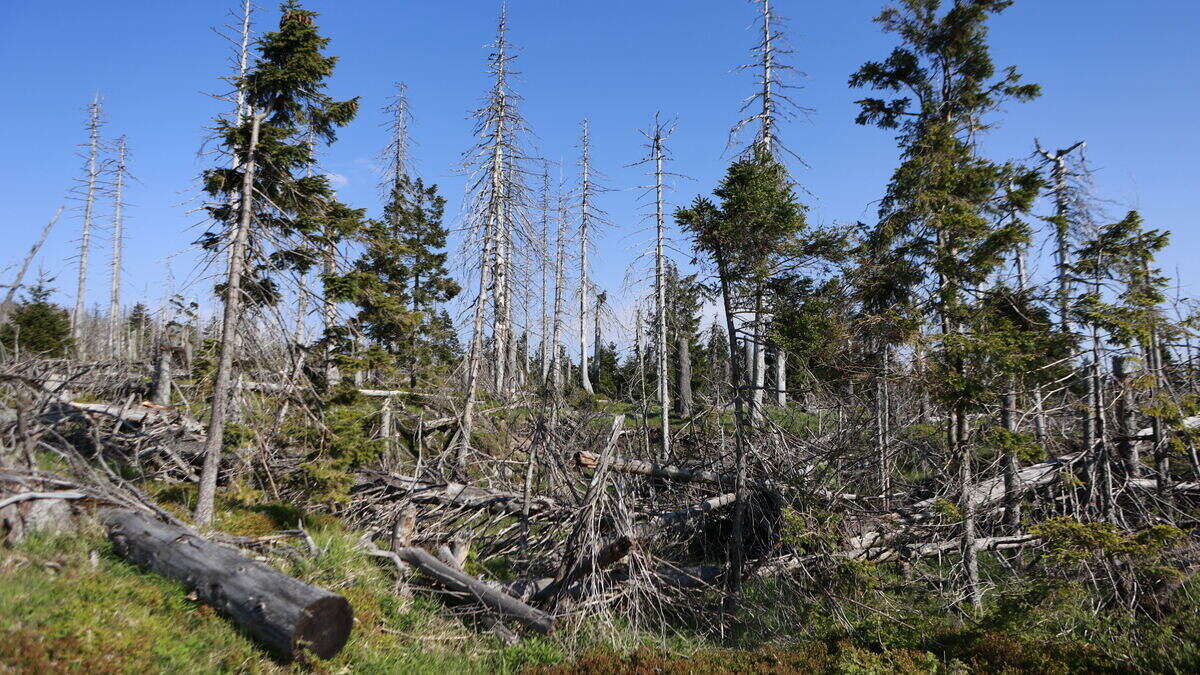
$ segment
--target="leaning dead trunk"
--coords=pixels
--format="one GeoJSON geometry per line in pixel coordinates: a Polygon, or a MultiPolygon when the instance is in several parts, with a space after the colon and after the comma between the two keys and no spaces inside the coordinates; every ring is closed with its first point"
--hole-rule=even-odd
{"type": "Polygon", "coordinates": [[[250,560],[231,550],[205,540],[186,530],[160,522],[144,512],[122,509],[104,511],[101,516],[117,554],[143,568],[179,581],[193,590],[201,601],[224,612],[242,629],[269,647],[290,658],[306,650],[322,658],[330,658],[340,651],[348,639],[353,623],[352,608],[345,598],[286,575],[265,564],[250,560]]]}
{"type": "Polygon", "coordinates": [[[198,524],[207,525],[212,523],[217,476],[220,461],[226,410],[230,393],[233,360],[241,312],[241,287],[253,207],[253,189],[256,164],[255,156],[263,114],[253,114],[251,134],[244,164],[242,192],[239,207],[239,220],[232,236],[224,301],[224,311],[218,361],[212,396],[210,418],[205,449],[205,459],[198,491],[195,518],[198,524]]]}

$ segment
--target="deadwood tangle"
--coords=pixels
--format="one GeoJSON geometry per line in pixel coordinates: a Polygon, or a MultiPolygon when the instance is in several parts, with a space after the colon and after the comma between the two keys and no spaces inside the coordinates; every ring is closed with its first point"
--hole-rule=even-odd
{"type": "MultiPolygon", "coordinates": [[[[313,13],[291,0],[276,11],[239,6],[227,114],[209,122],[216,150],[200,178],[208,227],[196,242],[213,271],[212,311],[182,294],[162,308],[122,297],[122,192],[136,166],[137,135],[108,139],[100,97],[88,104],[77,218],[53,217],[14,274],[0,310],[0,533],[15,552],[40,529],[111,539],[110,555],[174,580],[284,664],[337,657],[356,630],[389,639],[377,615],[354,621],[354,600],[298,562],[327,555],[304,523],[323,522],[406,603],[423,597],[471,638],[506,645],[545,639],[573,658],[579,645],[663,646],[683,635],[696,648],[785,649],[826,640],[886,668],[1186,670],[1197,665],[1194,620],[1200,492],[1200,381],[1194,300],[1178,297],[1154,256],[1170,244],[1169,225],[1118,212],[1090,187],[1085,138],[1031,139],[1025,157],[989,157],[977,142],[1013,105],[1052,95],[989,53],[988,24],[1011,3],[996,0],[898,1],[876,18],[893,51],[869,55],[847,81],[862,124],[896,140],[900,159],[887,184],[863,189],[879,208],[870,222],[838,227],[814,222],[795,179],[805,151],[795,120],[806,112],[785,23],[769,0],[746,5],[753,28],[741,118],[730,120],[728,167],[717,185],[676,187],[670,134],[688,118],[648,112],[646,129],[630,134],[629,161],[645,167],[646,185],[608,186],[584,118],[575,148],[541,148],[524,116],[510,17],[502,7],[492,44],[479,55],[489,78],[459,170],[468,178],[467,208],[451,217],[437,185],[413,171],[410,134],[419,134],[405,86],[397,82],[379,144],[383,167],[377,204],[344,204],[319,166],[319,154],[359,113],[360,101],[338,83],[336,52],[313,13]],[[618,187],[642,190],[652,238],[632,270],[636,298],[627,335],[615,335],[609,292],[594,283],[597,232],[621,227],[604,212],[605,193],[618,187]],[[52,227],[79,227],[79,273],[72,312],[51,303],[49,279],[30,280],[29,267],[52,227]],[[86,307],[87,265],[104,226],[112,247],[107,311],[86,307]],[[285,508],[297,519],[270,532],[236,532],[231,514],[285,508]],[[451,233],[458,232],[460,270],[449,263],[451,233]]],[[[842,670],[825,651],[805,668],[842,670]]]]}

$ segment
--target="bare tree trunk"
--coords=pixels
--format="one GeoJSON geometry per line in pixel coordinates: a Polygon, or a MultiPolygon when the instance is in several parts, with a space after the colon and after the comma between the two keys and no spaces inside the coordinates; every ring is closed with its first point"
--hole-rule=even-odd
{"type": "Polygon", "coordinates": [[[886,382],[888,367],[888,348],[887,344],[882,344],[879,354],[880,371],[876,378],[875,389],[876,441],[879,469],[880,494],[883,495],[884,507],[887,508],[891,486],[891,466],[888,443],[888,408],[886,382]]]}
{"type": "Polygon", "coordinates": [[[254,113],[252,118],[251,135],[243,167],[243,180],[239,205],[239,219],[232,235],[224,301],[224,310],[218,354],[218,360],[212,395],[209,423],[204,451],[205,458],[200,480],[194,517],[198,524],[208,525],[212,523],[217,476],[220,462],[226,411],[229,400],[233,360],[241,316],[242,293],[241,289],[253,209],[253,190],[256,167],[256,152],[263,115],[254,113]]]}
{"type": "Polygon", "coordinates": [[[653,141],[653,158],[655,165],[655,209],[656,229],[655,252],[655,316],[656,338],[656,374],[657,396],[660,407],[661,458],[665,459],[670,456],[670,394],[668,384],[667,351],[667,335],[665,277],[666,273],[664,248],[665,240],[665,222],[663,184],[663,158],[662,135],[657,128],[653,141]]]}
{"type": "Polygon", "coordinates": [[[587,297],[589,292],[588,269],[589,228],[591,218],[590,207],[591,193],[590,170],[589,122],[585,119],[582,123],[582,148],[581,169],[582,173],[581,192],[580,253],[579,305],[580,311],[580,322],[579,329],[581,386],[590,395],[594,393],[589,373],[587,345],[588,306],[587,297]]]}
{"type": "Polygon", "coordinates": [[[692,415],[693,399],[691,383],[692,373],[690,351],[690,340],[681,330],[677,340],[678,350],[677,348],[678,360],[677,377],[676,412],[682,418],[686,419],[692,415]]]}
{"type": "Polygon", "coordinates": [[[551,331],[548,307],[548,269],[553,265],[550,253],[549,222],[551,218],[550,203],[550,181],[547,168],[543,165],[541,195],[542,230],[540,243],[541,249],[541,260],[539,265],[541,282],[540,287],[540,349],[539,353],[540,363],[541,385],[547,386],[550,371],[552,354],[550,344],[548,340],[551,331]]]}
{"type": "Polygon", "coordinates": [[[112,252],[110,276],[110,300],[108,314],[109,323],[107,341],[107,354],[114,359],[119,357],[118,342],[123,332],[123,323],[120,314],[120,294],[123,236],[122,203],[124,180],[126,169],[126,144],[125,135],[118,138],[117,161],[115,168],[112,234],[112,252]]]}
{"type": "Polygon", "coordinates": [[[96,185],[98,178],[99,129],[101,124],[101,107],[99,93],[89,106],[89,117],[88,128],[89,132],[88,153],[85,183],[83,222],[79,246],[79,261],[75,308],[71,317],[72,333],[75,343],[76,352],[80,354],[84,353],[82,324],[85,315],[86,287],[92,225],[94,210],[96,185]]]}
{"type": "Polygon", "coordinates": [[[465,473],[472,435],[479,374],[483,345],[484,308],[489,300],[491,267],[487,262],[490,258],[493,237],[492,220],[485,226],[482,257],[483,263],[480,270],[479,288],[474,311],[472,337],[468,354],[466,391],[467,395],[463,411],[456,465],[459,473],[465,473]]]}
{"type": "MultiPolygon", "coordinates": [[[[1020,523],[1020,501],[1018,491],[1018,472],[1019,466],[1018,459],[1012,451],[1005,451],[1003,458],[1005,493],[1005,524],[1011,527],[1017,527],[1020,523]]],[[[1016,384],[1010,381],[1010,390],[1004,394],[1002,405],[1002,427],[1011,434],[1016,432],[1016,394],[1012,389],[1016,384]]]]}
{"type": "Polygon", "coordinates": [[[765,317],[761,310],[762,301],[760,296],[758,303],[760,309],[756,312],[754,354],[754,408],[757,422],[760,423],[764,420],[766,384],[766,345],[765,317]]]}
{"type": "MultiPolygon", "coordinates": [[[[326,390],[332,389],[340,383],[341,376],[333,357],[332,345],[330,340],[337,325],[336,306],[330,292],[328,281],[323,286],[322,311],[322,318],[325,335],[323,353],[323,362],[326,390]]],[[[322,269],[326,279],[332,278],[337,271],[336,264],[337,247],[332,238],[332,234],[327,228],[326,239],[322,256],[322,269]]]]}
{"type": "Polygon", "coordinates": [[[1057,283],[1056,300],[1058,307],[1060,328],[1065,333],[1069,331],[1069,310],[1071,290],[1069,223],[1069,197],[1068,193],[1066,159],[1071,152],[1085,145],[1082,141],[1078,142],[1066,149],[1061,149],[1051,153],[1041,148],[1040,144],[1035,141],[1039,153],[1051,164],[1051,190],[1055,201],[1056,267],[1057,283]]]}
{"type": "Polygon", "coordinates": [[[0,325],[6,321],[16,293],[22,286],[24,277],[27,272],[29,266],[44,244],[50,232],[62,214],[64,207],[60,206],[51,220],[44,227],[38,240],[31,248],[21,265],[0,306],[0,325]]]}
{"type": "Polygon", "coordinates": [[[598,385],[601,379],[600,367],[600,355],[602,347],[601,316],[602,307],[606,299],[606,292],[598,292],[596,295],[593,320],[594,329],[593,340],[593,356],[592,360],[593,374],[592,379],[598,385]]]}
{"type": "Polygon", "coordinates": [[[775,371],[776,405],[780,407],[786,407],[788,402],[787,371],[787,353],[781,348],[777,346],[775,350],[775,371]]]}
{"type": "Polygon", "coordinates": [[[565,197],[559,194],[558,219],[556,223],[556,250],[554,264],[554,292],[552,325],[551,354],[552,387],[556,397],[561,396],[563,386],[565,381],[562,370],[564,364],[562,338],[561,339],[564,310],[565,293],[564,278],[566,251],[565,232],[568,220],[568,211],[565,197]]]}
{"type": "MultiPolygon", "coordinates": [[[[1169,488],[1171,482],[1169,460],[1169,445],[1165,437],[1166,432],[1161,415],[1151,415],[1151,424],[1153,439],[1153,453],[1155,464],[1155,475],[1157,488],[1161,496],[1165,499],[1170,499],[1169,488]]],[[[1157,400],[1161,393],[1163,383],[1161,351],[1157,329],[1151,329],[1148,349],[1147,364],[1151,371],[1151,400],[1157,400]]]]}
{"type": "Polygon", "coordinates": [[[1140,477],[1141,462],[1137,443],[1132,439],[1138,430],[1136,423],[1136,408],[1130,376],[1126,369],[1126,359],[1122,356],[1114,356],[1112,360],[1113,375],[1121,388],[1117,406],[1118,431],[1119,437],[1117,448],[1122,464],[1125,479],[1136,479],[1140,477]]]}
{"type": "Polygon", "coordinates": [[[1105,404],[1099,361],[1099,337],[1093,328],[1093,357],[1091,366],[1092,411],[1097,444],[1095,451],[1095,462],[1097,466],[1100,510],[1105,521],[1113,522],[1115,502],[1111,461],[1104,414],[1105,404]]]}
{"type": "Polygon", "coordinates": [[[171,369],[172,349],[164,344],[160,346],[156,361],[152,392],[150,398],[152,403],[165,406],[170,404],[172,383],[171,376],[171,369]]]}
{"type": "Polygon", "coordinates": [[[963,513],[962,553],[966,575],[966,594],[973,608],[977,611],[982,607],[982,591],[980,585],[978,563],[978,551],[976,541],[976,507],[974,501],[966,497],[967,492],[973,481],[971,454],[966,442],[967,432],[967,422],[965,412],[961,404],[955,404],[950,416],[951,432],[951,447],[959,459],[960,465],[960,481],[964,497],[959,505],[963,513]]]}

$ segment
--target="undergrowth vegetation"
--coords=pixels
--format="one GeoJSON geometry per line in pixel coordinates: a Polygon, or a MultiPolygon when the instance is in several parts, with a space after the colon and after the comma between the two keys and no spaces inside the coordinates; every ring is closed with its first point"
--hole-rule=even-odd
{"type": "MultiPolygon", "coordinates": [[[[1110,603],[1076,575],[1046,573],[990,592],[984,610],[972,619],[945,604],[944,597],[904,585],[905,568],[849,560],[813,570],[812,586],[801,596],[781,584],[765,583],[753,589],[755,606],[774,609],[747,616],[737,637],[724,643],[698,620],[678,618],[674,634],[646,635],[618,625],[565,624],[556,634],[506,647],[451,599],[407,588],[390,570],[362,552],[357,533],[342,529],[333,518],[307,516],[289,505],[271,503],[248,506],[227,500],[219,511],[223,528],[232,534],[257,535],[305,524],[317,552],[268,559],[270,563],[299,578],[344,595],[355,607],[355,625],[349,644],[333,661],[286,661],[272,655],[175,581],[142,571],[114,555],[99,526],[87,520],[76,534],[36,534],[4,554],[0,569],[0,663],[17,672],[349,672],[730,673],[1121,672],[1196,672],[1200,667],[1200,616],[1196,580],[1184,584],[1152,620],[1143,609],[1110,603]]],[[[1172,534],[1156,532],[1131,540],[1063,520],[1044,525],[1057,564],[1073,568],[1109,555],[1131,555],[1145,576],[1161,571],[1156,555],[1172,534]]],[[[187,491],[159,489],[163,502],[187,503],[187,491]]],[[[988,559],[991,565],[1022,565],[1019,557],[988,559]]]]}

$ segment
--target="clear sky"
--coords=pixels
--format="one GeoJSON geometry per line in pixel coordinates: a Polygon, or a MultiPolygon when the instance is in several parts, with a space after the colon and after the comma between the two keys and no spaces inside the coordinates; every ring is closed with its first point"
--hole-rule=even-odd
{"type": "MultiPolygon", "coordinates": [[[[229,20],[238,0],[61,0],[51,3],[11,0],[0,4],[0,61],[6,64],[0,103],[0,235],[0,270],[17,263],[81,172],[86,102],[99,90],[104,100],[107,138],[127,134],[135,183],[128,188],[125,298],[160,303],[170,289],[211,304],[211,283],[198,280],[191,242],[200,230],[195,177],[213,160],[198,155],[208,123],[228,106],[205,94],[225,89],[218,78],[229,73],[229,47],[212,29],[229,20]]],[[[646,180],[631,164],[643,156],[641,134],[655,112],[678,118],[671,169],[695,180],[679,181],[670,200],[678,205],[710,190],[727,164],[726,136],[752,86],[749,74],[734,72],[755,42],[753,6],[742,0],[511,0],[511,39],[519,48],[517,85],[538,151],[573,171],[580,119],[590,117],[596,166],[615,190],[600,200],[615,225],[597,241],[596,281],[621,303],[628,270],[649,239],[636,188],[646,180]]],[[[1045,92],[1036,102],[1010,105],[984,143],[986,153],[998,159],[1026,157],[1036,136],[1053,148],[1086,139],[1100,195],[1112,201],[1112,213],[1139,207],[1151,226],[1173,231],[1173,245],[1161,262],[1168,273],[1180,269],[1186,294],[1196,295],[1200,241],[1195,222],[1200,200],[1200,136],[1196,129],[1200,98],[1200,3],[1195,0],[1019,0],[991,25],[996,64],[1016,66],[1045,92]]],[[[379,214],[373,160],[386,141],[381,110],[396,81],[406,81],[416,123],[411,128],[417,172],[441,185],[451,226],[461,210],[464,179],[454,171],[462,152],[472,144],[469,114],[486,90],[485,60],[498,9],[496,0],[421,1],[307,0],[340,63],[328,89],[336,97],[362,96],[362,114],[322,156],[325,171],[336,174],[343,200],[379,214]]],[[[795,166],[814,220],[827,223],[871,219],[898,155],[891,133],[853,125],[855,92],[846,87],[847,76],[866,60],[884,58],[896,41],[871,22],[883,3],[876,0],[829,2],[776,0],[777,11],[788,18],[794,65],[807,74],[794,98],[814,112],[783,127],[784,140],[809,166],[795,166]]],[[[39,259],[67,303],[74,288],[74,251],[80,220],[78,211],[66,213],[39,259]]],[[[93,250],[89,305],[106,305],[108,237],[102,232],[93,250]]],[[[274,26],[278,10],[264,2],[255,16],[260,30],[274,26]]],[[[687,245],[681,241],[677,260],[687,263],[687,245]]]]}

